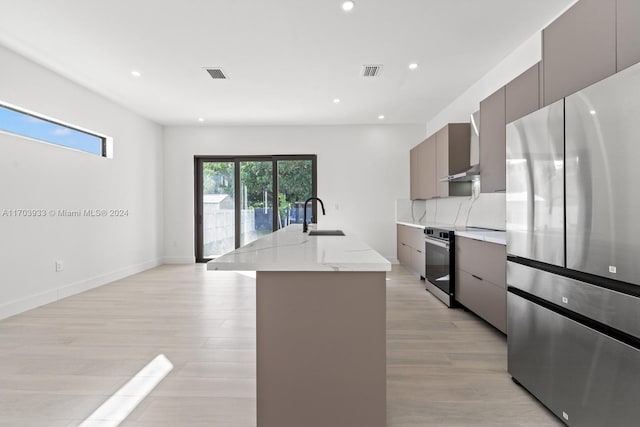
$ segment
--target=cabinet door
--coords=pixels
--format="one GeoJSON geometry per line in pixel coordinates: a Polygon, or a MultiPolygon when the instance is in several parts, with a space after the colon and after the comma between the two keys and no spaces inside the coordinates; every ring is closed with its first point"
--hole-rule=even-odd
{"type": "MultiPolygon", "coordinates": [[[[544,102],[545,106],[596,82],[616,72],[616,0],[580,0],[552,23],[543,32],[543,62],[544,102]]],[[[628,0],[633,3],[638,0],[628,0]]]]}
{"type": "Polygon", "coordinates": [[[617,0],[617,71],[618,71],[640,62],[640,1],[636,0],[617,0]]]}
{"type": "Polygon", "coordinates": [[[436,189],[437,187],[436,194],[440,197],[449,197],[449,184],[447,181],[443,182],[439,181],[443,178],[449,176],[449,127],[446,126],[436,133],[436,189]]]}
{"type": "Polygon", "coordinates": [[[433,135],[421,144],[419,152],[420,174],[419,173],[420,181],[419,187],[420,189],[420,199],[429,199],[435,197],[437,194],[436,179],[436,136],[433,135]]]}
{"type": "Polygon", "coordinates": [[[415,200],[419,198],[419,160],[419,147],[417,146],[410,150],[410,196],[411,200],[415,200]]]}
{"type": "Polygon", "coordinates": [[[506,122],[507,124],[537,110],[540,108],[539,95],[539,62],[507,84],[505,90],[506,122]]]}
{"type": "MultiPolygon", "coordinates": [[[[471,128],[469,123],[451,123],[447,125],[448,133],[448,175],[456,174],[467,170],[470,165],[470,150],[471,128]]],[[[448,190],[451,196],[451,186],[448,190]]]]}
{"type": "Polygon", "coordinates": [[[486,193],[490,193],[498,191],[504,191],[506,188],[506,155],[505,88],[503,87],[487,98],[480,103],[480,176],[481,192],[486,193]]]}

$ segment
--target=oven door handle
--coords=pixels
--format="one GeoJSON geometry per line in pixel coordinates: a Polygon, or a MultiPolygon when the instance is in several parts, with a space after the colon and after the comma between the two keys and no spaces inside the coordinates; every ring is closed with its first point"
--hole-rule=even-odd
{"type": "Polygon", "coordinates": [[[425,240],[427,244],[432,244],[448,250],[449,248],[449,243],[434,239],[426,237],[425,236],[425,240]]]}

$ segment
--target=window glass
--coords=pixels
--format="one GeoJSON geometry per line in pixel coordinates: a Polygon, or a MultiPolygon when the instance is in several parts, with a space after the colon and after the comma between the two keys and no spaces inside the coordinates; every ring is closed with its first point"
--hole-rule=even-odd
{"type": "Polygon", "coordinates": [[[31,138],[69,148],[82,151],[101,156],[106,156],[105,149],[105,138],[58,123],[26,113],[17,110],[0,104],[0,130],[10,133],[31,138]]]}

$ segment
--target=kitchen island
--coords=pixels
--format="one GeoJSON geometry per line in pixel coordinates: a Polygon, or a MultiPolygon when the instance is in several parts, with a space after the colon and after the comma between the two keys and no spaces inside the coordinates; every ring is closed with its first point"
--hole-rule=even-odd
{"type": "Polygon", "coordinates": [[[391,264],[374,250],[351,236],[311,236],[302,232],[302,225],[291,225],[207,263],[208,270],[256,271],[257,349],[257,419],[259,427],[327,427],[358,426],[381,427],[386,425],[386,271],[390,271],[391,264]]]}

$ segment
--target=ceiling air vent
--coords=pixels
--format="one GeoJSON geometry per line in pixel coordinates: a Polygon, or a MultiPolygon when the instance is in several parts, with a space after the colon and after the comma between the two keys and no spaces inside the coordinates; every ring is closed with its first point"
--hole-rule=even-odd
{"type": "Polygon", "coordinates": [[[213,79],[226,79],[228,78],[221,68],[206,68],[207,71],[213,79]]]}
{"type": "Polygon", "coordinates": [[[381,73],[382,65],[378,64],[379,65],[363,65],[362,70],[362,76],[365,77],[377,77],[381,73]]]}

